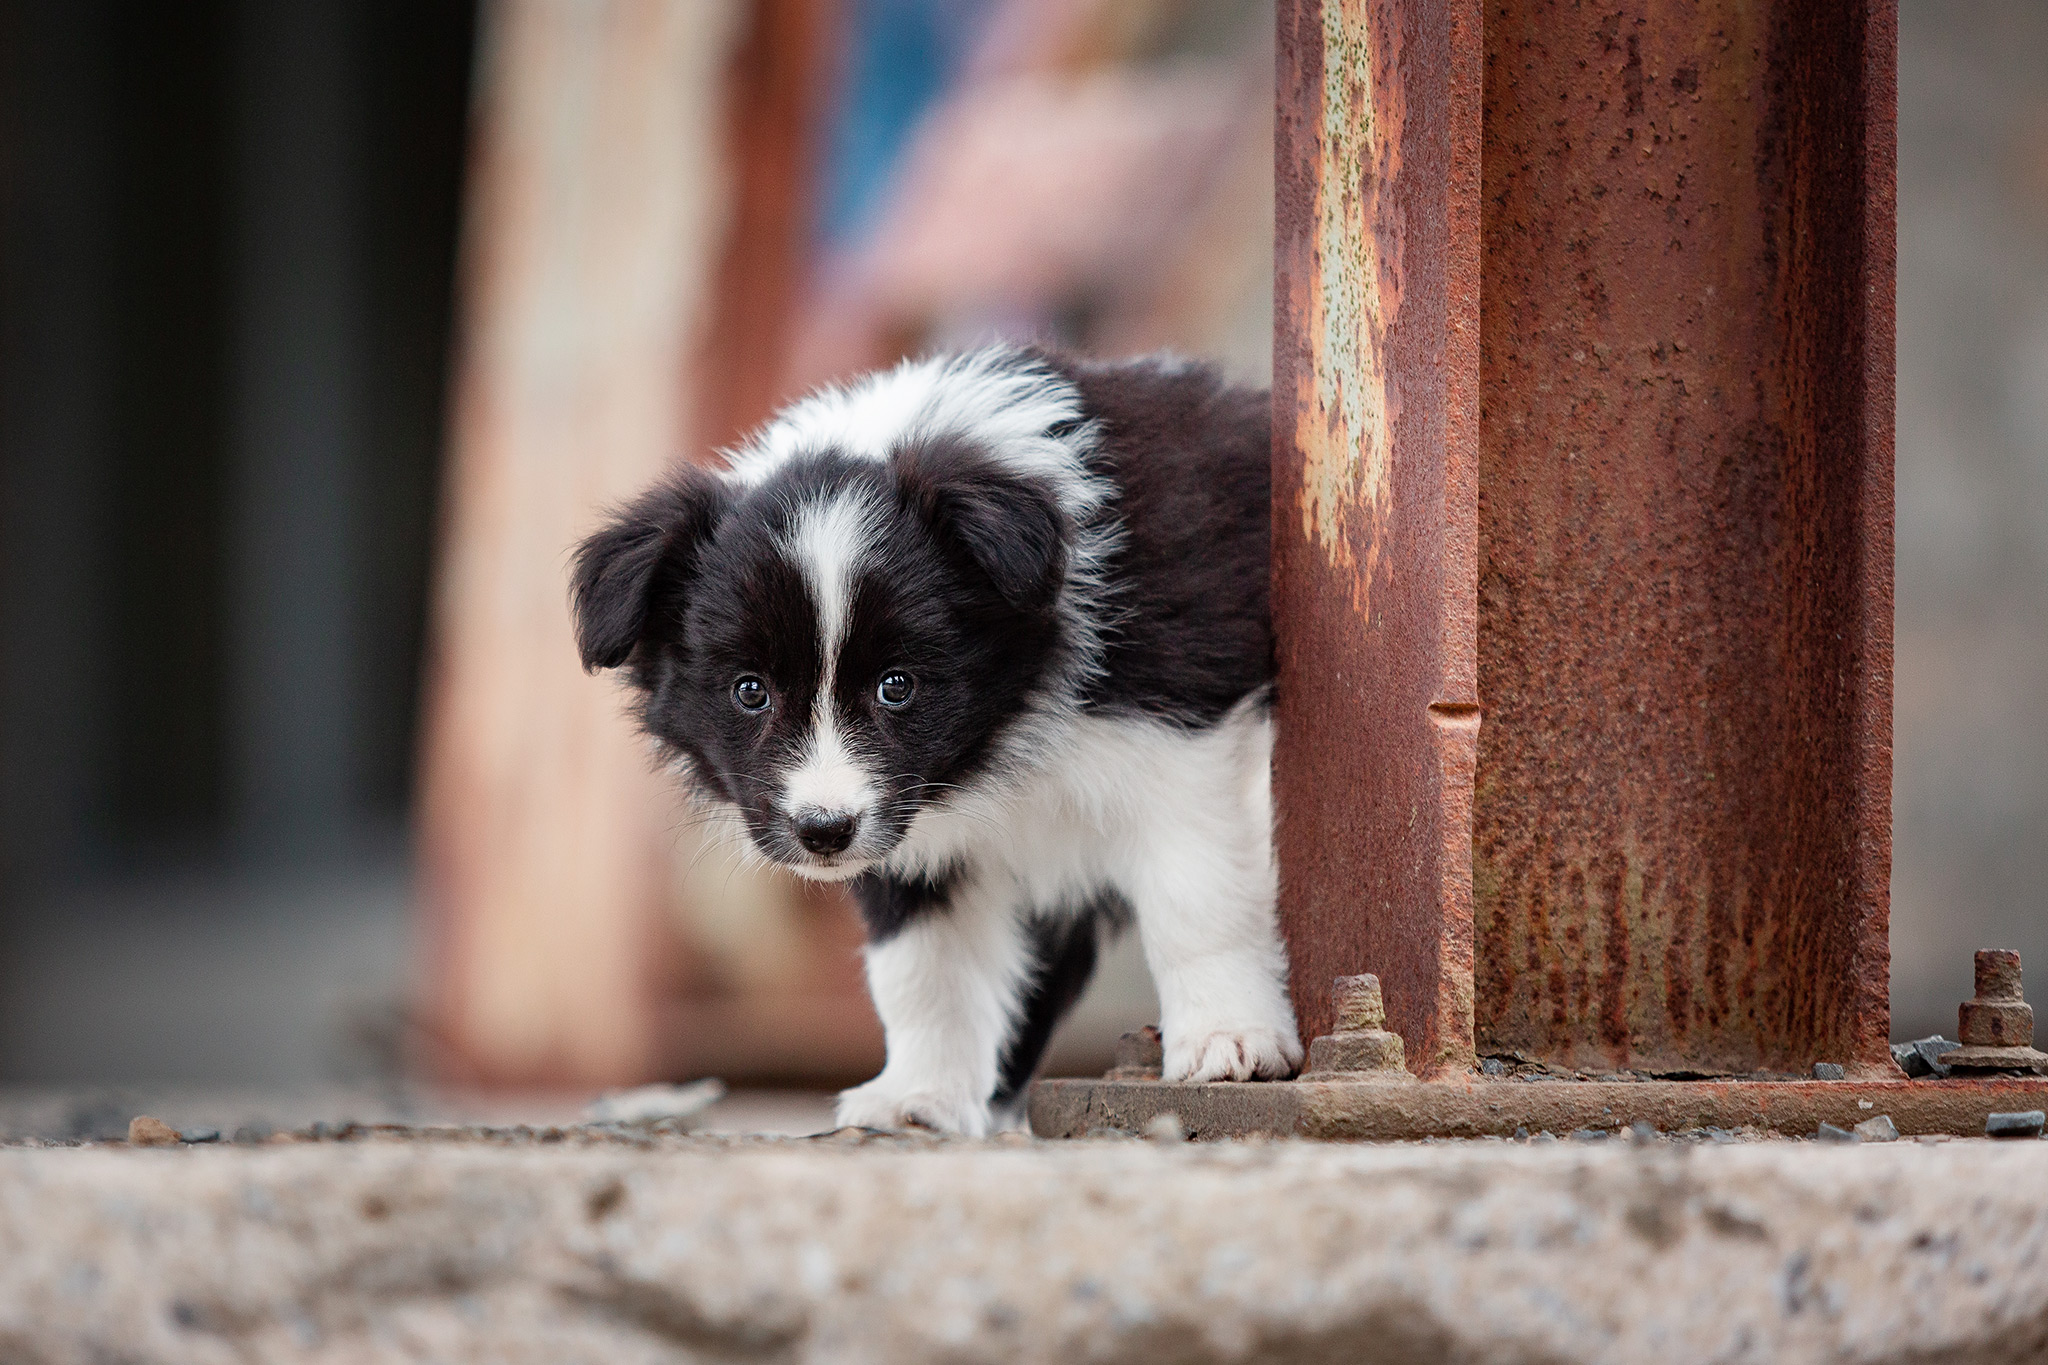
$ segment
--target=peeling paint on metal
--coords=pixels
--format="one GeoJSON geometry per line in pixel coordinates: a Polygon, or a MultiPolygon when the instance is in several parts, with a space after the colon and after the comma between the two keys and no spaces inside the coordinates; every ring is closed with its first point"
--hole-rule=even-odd
{"type": "Polygon", "coordinates": [[[1332,566],[1351,573],[1360,594],[1368,594],[1383,538],[1378,532],[1389,498],[1389,383],[1382,349],[1399,300],[1398,279],[1386,291],[1375,216],[1381,181],[1395,173],[1399,129],[1378,127],[1370,10],[1330,2],[1322,7],[1323,63],[1320,175],[1316,191],[1316,277],[1310,326],[1321,339],[1312,369],[1313,389],[1299,406],[1298,439],[1307,459],[1300,499],[1305,535],[1321,545],[1332,566]],[[1364,541],[1365,572],[1359,575],[1354,541],[1364,541]]]}

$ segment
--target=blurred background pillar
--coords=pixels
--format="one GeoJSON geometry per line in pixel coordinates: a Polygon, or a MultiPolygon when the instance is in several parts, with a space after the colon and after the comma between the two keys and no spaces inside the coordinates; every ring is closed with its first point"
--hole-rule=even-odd
{"type": "Polygon", "coordinates": [[[610,682],[580,672],[564,600],[567,553],[609,504],[633,494],[677,455],[696,425],[686,367],[707,325],[732,191],[721,115],[724,70],[744,32],[739,0],[505,0],[485,10],[461,272],[460,355],[453,400],[442,556],[432,609],[421,819],[421,874],[432,953],[430,1031],[446,1050],[432,1061],[444,1074],[509,1083],[609,1083],[642,1079],[655,1069],[666,842],[676,809],[610,682]]]}

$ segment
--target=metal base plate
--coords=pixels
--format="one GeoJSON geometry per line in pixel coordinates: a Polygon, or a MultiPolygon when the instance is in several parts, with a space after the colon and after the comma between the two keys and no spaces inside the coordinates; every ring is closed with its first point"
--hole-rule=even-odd
{"type": "Polygon", "coordinates": [[[1619,1129],[1641,1120],[1666,1133],[1699,1128],[1756,1128],[1791,1136],[1811,1136],[1823,1121],[1844,1128],[1881,1114],[1889,1116],[1901,1135],[1982,1135],[1987,1114],[2048,1108],[2048,1077],[1999,1077],[1960,1079],[1803,1081],[1526,1081],[1478,1078],[1433,1082],[1306,1080],[1254,1083],[1192,1083],[1149,1080],[1043,1080],[1033,1085],[1029,1101],[1031,1131],[1044,1138],[1080,1137],[1102,1130],[1138,1132],[1160,1114],[1174,1113],[1189,1136],[1199,1139],[1262,1136],[1348,1141],[1387,1141],[1445,1137],[1514,1136],[1518,1128],[1562,1136],[1581,1129],[1619,1129]]]}

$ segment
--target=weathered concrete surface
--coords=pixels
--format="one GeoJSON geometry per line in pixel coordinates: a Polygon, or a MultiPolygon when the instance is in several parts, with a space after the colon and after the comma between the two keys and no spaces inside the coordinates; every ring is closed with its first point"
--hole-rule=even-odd
{"type": "Polygon", "coordinates": [[[2048,1143],[1873,1147],[1481,1144],[1369,1148],[1092,1142],[1044,1145],[680,1141],[650,1148],[369,1142],[137,1151],[116,1148],[0,1151],[0,1360],[15,1362],[481,1361],[1104,1362],[2019,1361],[2048,1351],[2048,1143]]]}

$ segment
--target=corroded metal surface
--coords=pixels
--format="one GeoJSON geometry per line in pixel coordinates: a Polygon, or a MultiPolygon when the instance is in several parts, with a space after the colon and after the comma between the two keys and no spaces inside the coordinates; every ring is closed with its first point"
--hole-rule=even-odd
{"type": "Polygon", "coordinates": [[[1801,1070],[1816,1056],[1887,1068],[1895,16],[1889,1],[1580,5],[1504,0],[1486,11],[1478,693],[1482,708],[1474,815],[1477,1045],[1575,1066],[1672,1070],[1801,1070]]]}
{"type": "Polygon", "coordinates": [[[1471,1064],[1470,796],[1477,727],[1473,620],[1477,411],[1479,5],[1472,0],[1283,0],[1279,7],[1274,495],[1274,611],[1279,673],[1275,781],[1283,915],[1305,1037],[1329,1032],[1331,977],[1370,970],[1383,978],[1391,1026],[1407,1038],[1409,1063],[1426,1075],[1471,1064]]]}
{"type": "Polygon", "coordinates": [[[1518,1128],[1563,1136],[1586,1128],[1612,1132],[1642,1121],[1665,1133],[1706,1127],[1755,1128],[1790,1136],[1812,1136],[1823,1121],[1846,1129],[1878,1114],[1889,1116],[1901,1134],[1983,1136],[1988,1114],[2048,1108],[2048,1077],[1904,1081],[1527,1081],[1479,1079],[1400,1085],[1372,1081],[1308,1080],[1289,1082],[1196,1084],[1158,1081],[1058,1080],[1036,1082],[1029,1100],[1032,1131],[1043,1138],[1073,1138],[1108,1129],[1137,1133],[1160,1114],[1175,1113],[1188,1135],[1200,1139],[1265,1135],[1353,1141],[1415,1140],[1427,1137],[1513,1136],[1518,1128]]]}

